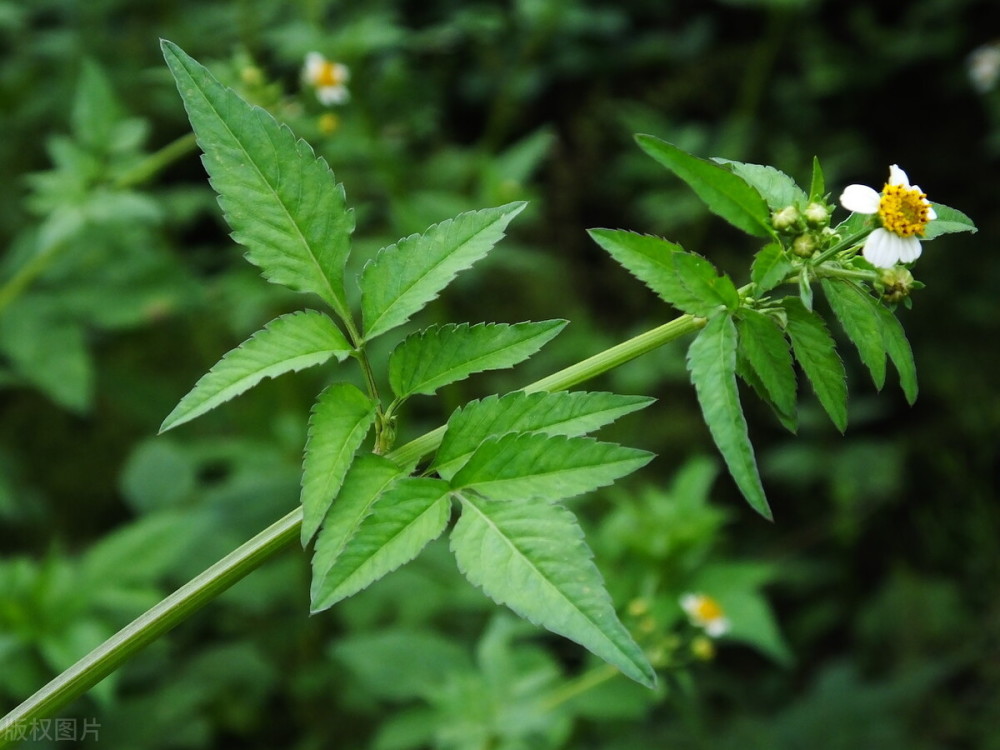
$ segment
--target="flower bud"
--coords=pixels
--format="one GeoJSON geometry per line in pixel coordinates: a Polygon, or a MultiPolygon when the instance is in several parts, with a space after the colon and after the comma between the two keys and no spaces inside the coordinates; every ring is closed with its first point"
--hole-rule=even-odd
{"type": "Polygon", "coordinates": [[[830,212],[826,205],[818,202],[811,202],[805,209],[803,213],[808,224],[813,227],[824,227],[828,225],[830,218],[830,212]]]}
{"type": "Polygon", "coordinates": [[[772,213],[771,221],[774,228],[779,231],[787,231],[793,229],[799,221],[800,217],[798,209],[793,205],[788,206],[772,213]]]}
{"type": "Polygon", "coordinates": [[[891,303],[896,303],[909,296],[910,292],[914,287],[914,278],[908,269],[900,266],[880,270],[879,281],[882,287],[882,298],[891,303]]]}
{"type": "Polygon", "coordinates": [[[792,252],[799,256],[804,258],[811,257],[815,252],[818,244],[816,238],[813,234],[804,234],[795,238],[792,247],[792,252]]]}

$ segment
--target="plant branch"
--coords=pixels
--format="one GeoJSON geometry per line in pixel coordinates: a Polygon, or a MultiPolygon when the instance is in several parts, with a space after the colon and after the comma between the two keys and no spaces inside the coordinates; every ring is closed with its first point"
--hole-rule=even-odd
{"type": "MultiPolygon", "coordinates": [[[[174,627],[298,538],[302,517],[301,508],[297,508],[225,557],[142,615],[54,679],[0,720],[0,748],[8,746],[17,737],[17,728],[28,726],[34,721],[51,715],[87,690],[116,669],[135,653],[174,627]]],[[[604,373],[704,326],[705,319],[684,315],[672,321],[648,331],[526,386],[522,390],[529,392],[564,390],[604,373]]],[[[445,427],[439,427],[387,454],[388,458],[402,465],[419,460],[439,447],[445,427]]]]}

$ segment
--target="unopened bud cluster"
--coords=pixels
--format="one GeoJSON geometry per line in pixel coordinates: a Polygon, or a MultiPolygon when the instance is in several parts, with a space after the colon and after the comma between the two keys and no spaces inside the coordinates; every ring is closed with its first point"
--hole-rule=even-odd
{"type": "Polygon", "coordinates": [[[813,201],[804,207],[791,204],[773,212],[771,216],[772,227],[786,240],[785,244],[796,256],[808,258],[824,247],[832,236],[829,226],[831,213],[831,207],[824,202],[813,201]]]}

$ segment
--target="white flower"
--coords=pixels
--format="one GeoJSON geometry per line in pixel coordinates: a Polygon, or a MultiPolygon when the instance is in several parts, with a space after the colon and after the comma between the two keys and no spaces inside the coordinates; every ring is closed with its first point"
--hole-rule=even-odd
{"type": "Polygon", "coordinates": [[[879,216],[882,226],[872,231],[867,238],[862,250],[863,257],[874,266],[881,268],[892,268],[897,262],[910,263],[916,260],[921,254],[920,240],[928,222],[936,218],[936,213],[918,186],[911,185],[905,172],[896,165],[891,165],[889,179],[881,194],[869,187],[857,184],[849,185],[840,196],[841,206],[855,213],[879,216]]]}
{"type": "Polygon", "coordinates": [[[329,61],[321,54],[317,52],[311,52],[306,55],[303,75],[307,83],[315,89],[317,97],[322,104],[330,106],[346,102],[349,98],[349,93],[345,85],[350,77],[349,70],[345,65],[329,61]]]}
{"type": "Polygon", "coordinates": [[[980,46],[969,55],[967,62],[970,80],[978,92],[985,93],[993,89],[1000,78],[1000,42],[980,46]]]}
{"type": "Polygon", "coordinates": [[[729,622],[725,615],[724,611],[717,601],[711,597],[704,594],[688,593],[681,597],[680,604],[693,624],[704,629],[709,636],[718,637],[729,631],[729,622]]]}

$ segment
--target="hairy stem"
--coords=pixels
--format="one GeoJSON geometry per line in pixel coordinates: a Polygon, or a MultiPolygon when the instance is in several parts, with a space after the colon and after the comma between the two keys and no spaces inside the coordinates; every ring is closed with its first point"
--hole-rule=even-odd
{"type": "MultiPolygon", "coordinates": [[[[0,749],[15,741],[19,728],[30,726],[31,722],[51,715],[111,673],[135,653],[181,622],[298,538],[302,517],[301,508],[297,508],[244,544],[159,603],[81,659],[0,720],[0,749]]],[[[705,319],[684,315],[526,386],[523,390],[530,392],[564,390],[604,373],[704,326],[705,319]]],[[[444,434],[444,427],[440,427],[388,453],[387,457],[402,465],[416,461],[437,449],[444,434]]]]}

